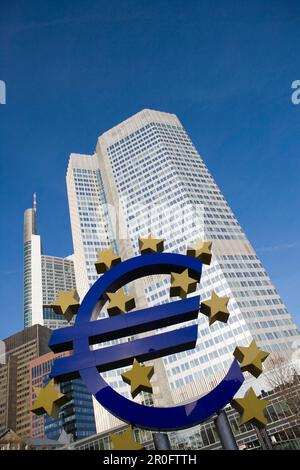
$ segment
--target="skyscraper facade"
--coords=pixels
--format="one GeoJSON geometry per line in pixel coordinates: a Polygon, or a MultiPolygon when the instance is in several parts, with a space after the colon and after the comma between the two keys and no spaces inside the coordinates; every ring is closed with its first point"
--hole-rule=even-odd
{"type": "MultiPolygon", "coordinates": [[[[35,358],[30,362],[29,367],[29,377],[30,391],[29,396],[30,404],[30,408],[33,408],[34,403],[36,399],[35,387],[36,388],[42,389],[46,384],[46,379],[48,379],[54,360],[54,354],[52,351],[35,358]]],[[[45,438],[45,424],[46,414],[38,415],[34,414],[36,413],[30,413],[30,436],[34,438],[45,438]]],[[[67,353],[61,353],[56,356],[56,358],[63,357],[67,353]]]]}
{"type": "MultiPolygon", "coordinates": [[[[178,403],[208,391],[221,380],[232,361],[232,354],[236,345],[248,345],[254,338],[263,350],[288,355],[299,333],[288,312],[245,234],[181,123],[175,115],[151,110],[143,110],[105,133],[99,137],[94,156],[71,154],[67,174],[67,184],[74,249],[74,260],[77,285],[81,298],[98,277],[94,266],[98,251],[113,246],[123,259],[139,254],[138,239],[151,233],[158,238],[165,238],[165,251],[185,254],[187,247],[199,240],[211,240],[213,255],[211,264],[204,267],[199,289],[202,300],[209,298],[213,290],[220,296],[230,297],[228,307],[230,314],[227,324],[217,322],[209,327],[207,318],[199,313],[198,326],[199,337],[195,349],[163,358],[163,362],[173,403],[178,403]]],[[[147,305],[151,306],[170,301],[170,276],[157,276],[146,279],[139,283],[137,291],[142,288],[147,305]]],[[[123,387],[122,381],[115,379],[115,388],[123,387]]]]}
{"type": "MultiPolygon", "coordinates": [[[[93,404],[91,395],[86,388],[81,379],[76,379],[60,383],[60,391],[70,399],[65,405],[61,407],[58,419],[54,419],[47,415],[36,415],[31,412],[31,436],[34,438],[41,438],[46,437],[57,441],[64,430],[72,440],[83,439],[96,433],[96,429],[93,408],[93,404]]],[[[30,398],[32,406],[36,398],[34,387],[41,388],[46,386],[50,379],[49,375],[55,358],[62,357],[70,353],[60,353],[56,355],[51,352],[34,359],[30,363],[30,398]]]]}
{"type": "Polygon", "coordinates": [[[48,352],[49,352],[48,344],[51,334],[51,330],[40,325],[35,325],[5,339],[6,351],[6,363],[0,366],[0,434],[8,429],[12,429],[21,437],[30,437],[31,433],[31,417],[29,369],[30,361],[48,352]]]}
{"type": "Polygon", "coordinates": [[[26,209],[24,216],[24,326],[28,327],[36,324],[40,324],[46,326],[51,329],[55,329],[67,325],[67,321],[63,317],[61,318],[51,309],[51,304],[58,295],[60,291],[64,291],[76,289],[74,266],[72,256],[66,258],[44,255],[42,249],[41,238],[37,231],[37,227],[36,220],[37,216],[36,205],[36,195],[34,195],[34,201],[33,208],[26,209]]]}

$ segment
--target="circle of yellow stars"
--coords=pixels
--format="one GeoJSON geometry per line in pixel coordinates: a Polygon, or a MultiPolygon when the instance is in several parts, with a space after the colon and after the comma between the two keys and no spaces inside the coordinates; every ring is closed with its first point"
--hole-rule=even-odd
{"type": "MultiPolygon", "coordinates": [[[[231,405],[240,413],[240,424],[251,423],[260,428],[266,426],[266,420],[264,412],[268,404],[268,400],[258,398],[252,387],[246,392],[244,397],[232,400],[231,405]]],[[[31,410],[36,414],[46,413],[54,418],[58,417],[59,410],[69,399],[59,391],[56,385],[52,379],[43,389],[34,389],[37,397],[31,410]]],[[[260,350],[254,339],[249,346],[236,346],[233,355],[240,364],[241,371],[251,373],[256,379],[262,372],[262,364],[269,355],[266,351],[260,350]]],[[[142,365],[135,357],[131,369],[121,374],[123,381],[129,385],[133,399],[142,391],[152,393],[151,379],[154,373],[154,367],[150,365],[142,365]]],[[[200,312],[208,317],[209,327],[217,321],[227,323],[230,315],[228,309],[229,297],[219,297],[216,292],[212,292],[211,297],[201,302],[200,312]]],[[[195,292],[199,281],[190,274],[188,268],[180,272],[171,272],[170,296],[186,298],[188,294],[195,292]]],[[[78,292],[74,291],[60,292],[56,300],[51,305],[56,314],[64,315],[69,323],[80,307],[78,292]]],[[[124,289],[120,289],[116,292],[106,292],[108,302],[107,312],[111,316],[125,313],[135,308],[135,299],[125,294],[124,289]]],[[[121,262],[121,259],[110,246],[107,250],[98,251],[98,257],[95,263],[95,267],[98,274],[103,274],[121,262]]],[[[135,441],[132,428],[130,425],[122,434],[110,434],[114,450],[132,449],[137,450],[143,447],[135,441]]],[[[212,242],[199,240],[194,245],[187,248],[186,254],[201,260],[203,264],[210,265],[212,257],[212,242]]],[[[163,252],[164,248],[164,240],[151,235],[139,239],[139,247],[141,255],[163,252]]]]}

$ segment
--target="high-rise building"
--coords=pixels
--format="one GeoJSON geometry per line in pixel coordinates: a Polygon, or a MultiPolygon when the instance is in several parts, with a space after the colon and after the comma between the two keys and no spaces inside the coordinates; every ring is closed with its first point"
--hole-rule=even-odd
{"type": "Polygon", "coordinates": [[[51,304],[58,295],[60,291],[64,291],[76,289],[74,266],[72,256],[64,258],[52,256],[44,255],[42,249],[41,238],[37,231],[37,227],[36,220],[37,216],[36,203],[36,196],[34,193],[34,201],[33,208],[26,209],[24,216],[24,326],[28,327],[38,323],[53,329],[59,328],[67,325],[67,321],[63,317],[59,317],[51,308],[51,304]]]}
{"type": "MultiPolygon", "coordinates": [[[[60,353],[55,356],[53,352],[49,352],[32,360],[29,365],[29,375],[30,391],[29,395],[30,403],[30,408],[32,408],[36,398],[35,387],[40,389],[45,386],[48,379],[54,361],[54,357],[59,358],[68,354],[64,353],[60,353]]],[[[44,438],[46,434],[45,433],[45,424],[46,414],[38,415],[34,414],[36,413],[30,413],[30,434],[32,438],[44,438]]]]}
{"type": "MultiPolygon", "coordinates": [[[[93,408],[92,396],[80,378],[60,383],[60,392],[68,397],[69,401],[60,408],[59,419],[54,419],[46,414],[42,415],[36,415],[31,412],[31,436],[34,438],[41,438],[45,437],[49,439],[58,440],[63,431],[73,440],[82,439],[96,433],[96,429],[93,408]]],[[[62,357],[70,353],[60,353],[56,355],[50,352],[35,359],[30,362],[30,401],[32,406],[36,398],[34,387],[41,388],[45,387],[50,379],[49,375],[55,358],[62,357]]]]}
{"type": "Polygon", "coordinates": [[[52,330],[40,325],[35,325],[24,330],[5,339],[4,342],[6,346],[6,363],[0,366],[0,434],[9,429],[13,430],[21,437],[30,437],[31,426],[30,421],[31,416],[29,368],[30,361],[48,352],[49,352],[48,344],[52,330]]]}
{"type": "MultiPolygon", "coordinates": [[[[35,324],[43,325],[53,330],[65,326],[74,324],[74,318],[69,324],[63,316],[56,315],[51,305],[61,291],[68,291],[76,289],[74,266],[72,256],[64,258],[54,256],[44,255],[42,249],[41,238],[37,231],[37,224],[36,195],[34,194],[33,208],[26,209],[24,219],[24,320],[25,328],[35,324]]],[[[62,392],[70,395],[70,401],[62,408],[58,421],[44,415],[38,416],[30,413],[30,435],[34,438],[45,437],[57,439],[63,430],[72,435],[73,439],[84,438],[96,432],[95,421],[91,396],[80,379],[66,382],[61,385],[62,392]]],[[[42,356],[35,357],[31,363],[28,373],[28,379],[30,383],[30,405],[32,405],[35,395],[32,386],[44,387],[49,379],[49,375],[54,359],[54,354],[50,352],[42,356]]]]}
{"type": "MultiPolygon", "coordinates": [[[[113,246],[123,259],[139,254],[138,238],[152,234],[165,240],[165,251],[185,254],[187,248],[199,239],[213,241],[213,255],[211,264],[204,267],[198,292],[203,300],[209,298],[213,290],[220,296],[230,297],[228,306],[230,314],[227,324],[216,322],[209,328],[206,316],[199,314],[198,325],[199,336],[196,349],[165,357],[163,361],[173,403],[178,403],[206,392],[222,379],[232,361],[232,354],[236,345],[248,345],[254,338],[260,347],[267,351],[289,354],[299,333],[286,308],[242,229],[184,128],[175,115],[151,110],[143,110],[100,136],[94,155],[71,154],[67,174],[67,185],[74,250],[74,261],[77,286],[81,298],[98,277],[94,266],[98,251],[113,246]]],[[[142,288],[144,297],[149,306],[170,302],[170,276],[155,276],[139,281],[137,292],[142,288]]],[[[115,371],[110,371],[112,383],[119,390],[124,390],[124,385],[115,371]]]]}
{"type": "MultiPolygon", "coordinates": [[[[98,164],[97,155],[91,156],[78,155],[72,154],[69,164],[67,182],[70,213],[74,250],[76,254],[74,262],[77,289],[81,300],[98,277],[95,271],[95,255],[97,250],[104,250],[112,246],[117,253],[120,248],[114,238],[114,232],[109,213],[100,170],[98,164]]],[[[161,384],[166,382],[165,372],[159,360],[156,360],[156,374],[152,381],[156,399],[155,403],[159,406],[167,406],[170,402],[170,394],[168,389],[163,389],[161,384]]],[[[119,425],[120,421],[102,408],[97,402],[93,399],[97,432],[101,432],[119,425]]],[[[123,382],[121,378],[122,369],[104,372],[103,375],[111,386],[118,389],[125,396],[130,397],[128,385],[123,382]]],[[[140,294],[140,290],[133,286],[130,294],[134,295],[136,305],[140,308],[146,307],[144,296],[140,294]]],[[[144,394],[136,398],[137,401],[151,403],[151,396],[144,394]]],[[[103,309],[102,317],[107,313],[103,309]]]]}

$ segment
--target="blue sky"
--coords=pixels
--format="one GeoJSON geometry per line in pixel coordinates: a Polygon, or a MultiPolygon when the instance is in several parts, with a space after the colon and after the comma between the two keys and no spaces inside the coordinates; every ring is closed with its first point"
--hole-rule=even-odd
{"type": "Polygon", "coordinates": [[[1,285],[0,339],[23,328],[22,288],[23,238],[23,211],[32,205],[32,193],[36,190],[38,198],[38,226],[45,253],[64,256],[72,253],[72,245],[65,182],[66,166],[70,152],[93,153],[98,135],[143,108],[150,108],[176,113],[186,128],[256,250],[293,317],[300,324],[299,274],[300,224],[300,157],[299,148],[300,126],[300,107],[291,102],[291,83],[300,78],[300,5],[299,1],[257,0],[248,1],[156,0],[149,1],[137,0],[43,0],[2,0],[0,8],[0,79],[7,83],[7,105],[0,105],[1,285]]]}

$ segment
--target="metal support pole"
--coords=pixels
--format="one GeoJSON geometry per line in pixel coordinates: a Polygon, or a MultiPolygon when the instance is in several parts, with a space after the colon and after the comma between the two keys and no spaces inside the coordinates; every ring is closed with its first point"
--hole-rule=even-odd
{"type": "Polygon", "coordinates": [[[263,450],[273,450],[273,447],[271,441],[267,432],[265,428],[261,429],[260,429],[256,426],[254,426],[255,430],[259,440],[261,446],[263,450]]]}
{"type": "Polygon", "coordinates": [[[224,410],[220,410],[222,411],[219,411],[217,416],[214,420],[214,421],[218,435],[220,439],[220,441],[224,450],[238,450],[238,447],[233,433],[226,413],[224,410]]]}
{"type": "Polygon", "coordinates": [[[171,450],[171,448],[169,438],[167,434],[165,433],[152,433],[152,435],[156,451],[157,450],[171,450]]]}

